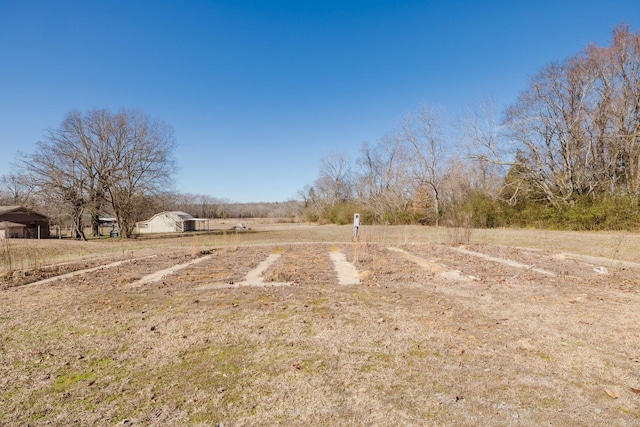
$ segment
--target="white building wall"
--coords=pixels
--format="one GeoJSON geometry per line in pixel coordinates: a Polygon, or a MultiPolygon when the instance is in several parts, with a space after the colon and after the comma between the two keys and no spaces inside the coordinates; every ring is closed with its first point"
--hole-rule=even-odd
{"type": "Polygon", "coordinates": [[[149,221],[149,228],[148,232],[153,233],[158,233],[175,232],[175,225],[168,216],[163,214],[156,217],[149,221]]]}
{"type": "Polygon", "coordinates": [[[182,231],[178,229],[178,224],[176,224],[176,220],[167,214],[163,214],[155,216],[148,221],[139,223],[137,231],[142,234],[147,233],[169,233],[182,231]]]}
{"type": "Polygon", "coordinates": [[[4,229],[0,229],[0,239],[9,238],[24,238],[24,229],[20,227],[11,227],[4,229]]]}

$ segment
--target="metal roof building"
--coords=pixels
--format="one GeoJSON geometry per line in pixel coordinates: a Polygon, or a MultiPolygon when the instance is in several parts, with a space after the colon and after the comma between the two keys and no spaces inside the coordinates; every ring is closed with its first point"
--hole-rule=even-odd
{"type": "Polygon", "coordinates": [[[21,206],[0,206],[0,223],[3,223],[0,227],[0,238],[9,237],[40,238],[49,238],[49,220],[47,216],[21,206]]]}
{"type": "Polygon", "coordinates": [[[181,211],[166,211],[157,214],[145,221],[136,222],[136,231],[138,234],[153,233],[163,233],[182,232],[195,231],[197,219],[186,213],[181,211]]]}

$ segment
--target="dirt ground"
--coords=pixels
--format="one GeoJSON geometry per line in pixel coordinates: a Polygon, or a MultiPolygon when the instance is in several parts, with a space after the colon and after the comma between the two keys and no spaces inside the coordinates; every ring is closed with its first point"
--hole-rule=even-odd
{"type": "MultiPolygon", "coordinates": [[[[125,242],[55,242],[60,255],[13,265],[30,266],[3,276],[0,309],[0,425],[225,425],[485,425],[640,426],[640,268],[639,235],[538,232],[526,231],[478,231],[466,245],[453,244],[450,231],[412,228],[370,228],[358,242],[350,242],[350,228],[270,224],[253,233],[125,242]],[[345,281],[335,263],[335,253],[343,254],[358,273],[358,281],[345,281]],[[259,280],[248,280],[260,265],[259,280]]],[[[46,254],[48,242],[34,244],[46,254]]]]}

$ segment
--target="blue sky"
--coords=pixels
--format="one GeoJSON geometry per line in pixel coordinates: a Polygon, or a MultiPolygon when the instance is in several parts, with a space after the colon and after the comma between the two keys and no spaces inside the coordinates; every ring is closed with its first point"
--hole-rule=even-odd
{"type": "Polygon", "coordinates": [[[174,127],[178,144],[176,155],[180,168],[176,183],[177,191],[204,194],[239,202],[288,200],[317,177],[319,159],[331,151],[343,151],[355,159],[363,142],[374,143],[396,127],[400,118],[424,103],[442,108],[450,119],[482,98],[492,98],[499,112],[514,101],[532,76],[547,64],[573,55],[590,43],[608,44],[613,27],[625,21],[636,32],[640,25],[640,0],[568,1],[462,1],[301,1],[159,1],[62,1],[0,0],[0,175],[8,172],[18,150],[31,153],[47,128],[57,127],[70,110],[138,108],[152,117],[163,119],[174,127]]]}

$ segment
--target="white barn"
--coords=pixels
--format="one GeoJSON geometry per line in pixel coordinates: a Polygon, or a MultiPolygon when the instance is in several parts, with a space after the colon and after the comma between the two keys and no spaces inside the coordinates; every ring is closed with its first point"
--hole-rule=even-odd
{"type": "Polygon", "coordinates": [[[196,230],[196,223],[197,219],[184,212],[178,211],[167,211],[156,214],[148,220],[142,221],[136,223],[136,231],[139,234],[154,233],[168,233],[194,231],[196,230]]]}

